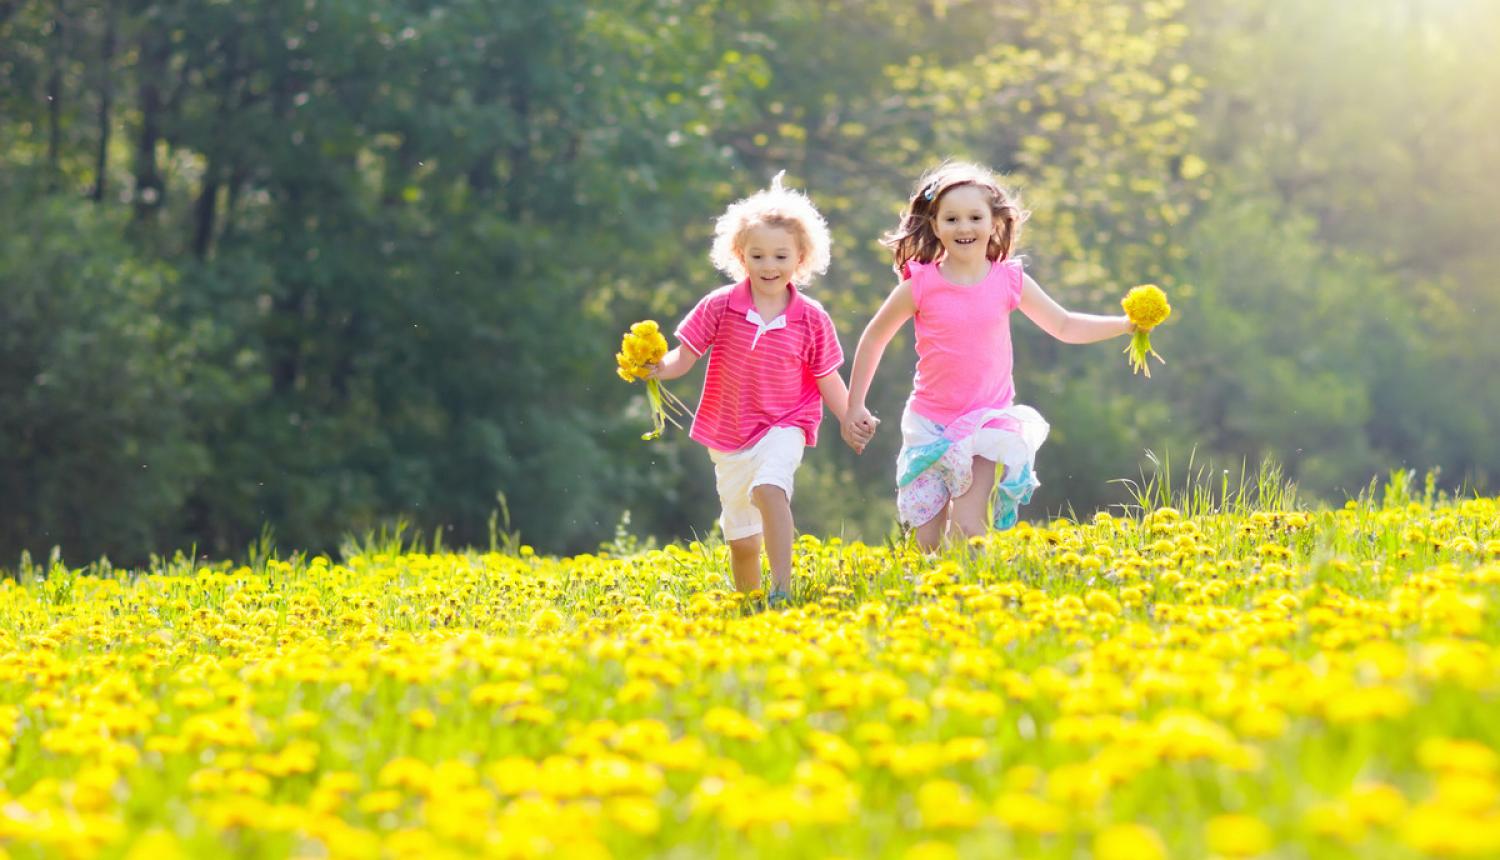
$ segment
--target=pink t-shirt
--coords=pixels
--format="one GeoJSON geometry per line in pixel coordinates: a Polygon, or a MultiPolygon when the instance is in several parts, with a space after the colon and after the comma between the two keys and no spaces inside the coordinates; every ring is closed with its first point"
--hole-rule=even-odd
{"type": "Polygon", "coordinates": [[[945,426],[975,409],[1004,408],[1014,401],[1012,344],[1009,323],[1010,313],[1019,306],[1022,292],[1022,266],[1018,260],[995,261],[983,281],[969,286],[954,285],[944,277],[935,263],[908,262],[907,271],[916,310],[914,320],[918,358],[911,407],[919,415],[945,426]]]}
{"type": "Polygon", "coordinates": [[[794,426],[802,429],[808,446],[815,445],[824,407],[815,380],[835,371],[843,363],[843,354],[830,317],[817,301],[804,297],[790,284],[791,299],[782,315],[770,321],[762,321],[755,309],[748,280],[714,290],[702,299],[677,327],[676,335],[683,345],[698,355],[709,353],[702,395],[689,436],[707,447],[731,453],[751,446],[775,426],[794,426]]]}

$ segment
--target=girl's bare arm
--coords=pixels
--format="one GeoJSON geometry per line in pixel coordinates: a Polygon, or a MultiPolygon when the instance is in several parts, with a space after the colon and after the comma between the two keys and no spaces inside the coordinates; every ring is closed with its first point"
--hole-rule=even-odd
{"type": "Polygon", "coordinates": [[[869,387],[885,349],[900,327],[915,314],[915,304],[909,280],[904,280],[894,289],[866,327],[857,346],[849,384],[849,414],[845,423],[858,417],[854,413],[859,412],[868,417],[865,402],[869,387]]]}
{"type": "Polygon", "coordinates": [[[1049,296],[1029,275],[1023,275],[1023,288],[1019,310],[1046,332],[1061,341],[1072,344],[1086,344],[1104,340],[1129,333],[1132,326],[1125,315],[1112,316],[1077,313],[1065,309],[1049,296]]]}

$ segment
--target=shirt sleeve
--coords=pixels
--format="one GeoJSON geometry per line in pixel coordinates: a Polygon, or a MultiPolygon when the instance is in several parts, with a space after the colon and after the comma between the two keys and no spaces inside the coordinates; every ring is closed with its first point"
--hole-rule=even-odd
{"type": "Polygon", "coordinates": [[[1024,282],[1023,273],[1023,266],[1019,258],[1005,261],[1008,278],[1006,282],[1008,305],[1008,310],[1016,310],[1020,305],[1024,282]]]}
{"type": "Polygon", "coordinates": [[[810,320],[807,365],[814,378],[821,378],[835,371],[842,365],[844,358],[843,352],[831,319],[826,312],[820,309],[815,313],[809,314],[810,320]]]}
{"type": "Polygon", "coordinates": [[[676,329],[675,335],[682,344],[700,357],[713,346],[722,312],[721,303],[727,299],[715,291],[706,296],[689,312],[676,329]]]}
{"type": "Polygon", "coordinates": [[[914,261],[909,261],[903,266],[905,278],[909,283],[913,303],[920,306],[925,278],[924,276],[925,265],[914,261]]]}

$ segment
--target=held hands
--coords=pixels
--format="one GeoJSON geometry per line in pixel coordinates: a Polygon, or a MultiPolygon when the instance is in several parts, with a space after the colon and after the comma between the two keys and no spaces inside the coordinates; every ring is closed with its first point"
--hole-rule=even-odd
{"type": "Polygon", "coordinates": [[[864,449],[872,438],[880,422],[868,409],[862,406],[855,406],[847,410],[840,428],[843,440],[857,453],[862,453],[864,449]]]}

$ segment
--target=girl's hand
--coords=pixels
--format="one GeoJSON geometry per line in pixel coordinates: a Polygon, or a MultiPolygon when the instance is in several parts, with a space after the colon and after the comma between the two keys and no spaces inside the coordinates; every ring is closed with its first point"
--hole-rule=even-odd
{"type": "Polygon", "coordinates": [[[840,429],[842,437],[847,444],[858,453],[862,453],[864,449],[872,438],[879,423],[879,419],[874,416],[863,405],[849,409],[846,413],[840,429]]]}

